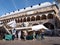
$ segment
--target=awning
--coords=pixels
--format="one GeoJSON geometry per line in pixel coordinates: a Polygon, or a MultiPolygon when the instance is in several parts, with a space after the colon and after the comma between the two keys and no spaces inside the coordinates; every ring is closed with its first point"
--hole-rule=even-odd
{"type": "Polygon", "coordinates": [[[16,21],[14,20],[12,21],[11,21],[8,23],[6,24],[13,28],[17,27],[16,26],[16,21]]]}
{"type": "Polygon", "coordinates": [[[32,30],[33,30],[37,31],[41,29],[45,29],[48,30],[48,28],[47,28],[42,24],[38,24],[40,25],[32,26],[32,30]]]}
{"type": "Polygon", "coordinates": [[[17,28],[14,29],[18,30],[32,30],[32,28],[30,27],[21,27],[17,28]]]}

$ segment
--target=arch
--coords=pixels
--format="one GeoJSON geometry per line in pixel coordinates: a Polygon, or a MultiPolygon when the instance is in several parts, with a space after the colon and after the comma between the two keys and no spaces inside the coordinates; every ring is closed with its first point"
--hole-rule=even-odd
{"type": "Polygon", "coordinates": [[[40,15],[36,16],[36,20],[40,20],[40,16],[38,16],[40,15]]]}
{"type": "Polygon", "coordinates": [[[19,23],[19,19],[18,17],[14,20],[18,23],[19,23]]]}
{"type": "Polygon", "coordinates": [[[33,15],[31,18],[31,21],[35,21],[35,17],[33,15]]]}
{"type": "Polygon", "coordinates": [[[11,21],[12,21],[11,17],[10,20],[11,21]]]}
{"type": "Polygon", "coordinates": [[[30,17],[27,17],[27,21],[30,21],[30,17]]]}
{"type": "Polygon", "coordinates": [[[14,20],[17,22],[17,19],[14,20]]]}
{"type": "Polygon", "coordinates": [[[41,20],[46,19],[46,15],[42,15],[41,18],[41,20]]]}
{"type": "Polygon", "coordinates": [[[22,23],[22,19],[21,17],[21,21],[22,23]]]}
{"type": "Polygon", "coordinates": [[[53,14],[48,14],[47,18],[49,19],[53,19],[53,14]]]}
{"type": "Polygon", "coordinates": [[[22,18],[19,18],[19,22],[22,22],[22,18]]]}
{"type": "Polygon", "coordinates": [[[54,25],[51,23],[48,22],[44,24],[43,25],[50,29],[54,29],[54,25]]]}
{"type": "Polygon", "coordinates": [[[7,19],[7,22],[9,22],[9,19],[7,19]]]}
{"type": "Polygon", "coordinates": [[[22,22],[20,20],[22,19],[20,18],[19,17],[19,22],[22,22]]]}
{"type": "Polygon", "coordinates": [[[26,22],[26,17],[24,17],[23,20],[23,22],[26,22]]]}
{"type": "Polygon", "coordinates": [[[18,24],[19,22],[19,16],[18,18],[18,24]]]}
{"type": "Polygon", "coordinates": [[[18,18],[15,18],[15,20],[18,24],[18,18]]]}

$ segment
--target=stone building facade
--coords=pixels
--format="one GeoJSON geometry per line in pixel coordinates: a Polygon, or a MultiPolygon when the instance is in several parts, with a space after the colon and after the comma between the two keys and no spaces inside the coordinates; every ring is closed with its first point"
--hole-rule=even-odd
{"type": "MultiPolygon", "coordinates": [[[[6,24],[11,21],[15,20],[17,24],[16,29],[18,27],[22,27],[23,29],[24,25],[23,27],[22,24],[28,22],[30,24],[26,27],[32,27],[30,26],[42,24],[48,28],[52,30],[56,30],[56,31],[60,29],[59,21],[60,23],[59,14],[59,9],[56,4],[55,4],[48,6],[44,7],[40,7],[33,9],[33,7],[32,5],[30,10],[27,10],[27,8],[22,9],[25,11],[19,12],[19,11],[18,9],[18,13],[13,12],[14,14],[9,13],[11,14],[5,14],[8,16],[0,17],[0,21],[4,23],[5,24],[6,24]]],[[[40,5],[39,4],[39,6],[40,6],[40,5]]]]}

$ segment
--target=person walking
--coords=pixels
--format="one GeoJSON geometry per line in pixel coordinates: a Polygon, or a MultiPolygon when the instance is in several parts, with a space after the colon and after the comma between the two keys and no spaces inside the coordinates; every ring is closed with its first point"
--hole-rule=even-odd
{"type": "Polygon", "coordinates": [[[36,36],[35,31],[35,29],[33,32],[33,40],[35,40],[35,34],[36,36]]]}
{"type": "Polygon", "coordinates": [[[19,31],[18,34],[18,40],[21,40],[21,31],[19,31]]]}
{"type": "Polygon", "coordinates": [[[16,35],[16,30],[14,28],[12,31],[12,40],[14,40],[16,35]]]}
{"type": "Polygon", "coordinates": [[[26,30],[25,32],[24,30],[24,40],[26,40],[27,35],[28,35],[26,30]]]}
{"type": "Polygon", "coordinates": [[[40,31],[36,31],[36,39],[39,40],[40,40],[40,31]]]}
{"type": "Polygon", "coordinates": [[[44,29],[41,29],[40,31],[41,39],[44,39],[44,29]]]}

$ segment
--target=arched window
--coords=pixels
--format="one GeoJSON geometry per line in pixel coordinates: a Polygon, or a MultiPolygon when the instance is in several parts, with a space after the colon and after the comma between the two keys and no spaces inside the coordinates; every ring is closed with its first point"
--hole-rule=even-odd
{"type": "Polygon", "coordinates": [[[42,15],[41,18],[41,20],[46,19],[46,15],[42,15]]]}
{"type": "Polygon", "coordinates": [[[40,20],[40,16],[36,16],[36,20],[40,20]]]}
{"type": "Polygon", "coordinates": [[[17,22],[19,23],[19,18],[17,18],[17,22]]]}
{"type": "Polygon", "coordinates": [[[48,14],[47,18],[49,19],[53,19],[53,14],[48,14]]]}
{"type": "Polygon", "coordinates": [[[19,18],[19,22],[21,22],[21,18],[19,18]]]}
{"type": "Polygon", "coordinates": [[[7,22],[9,22],[9,19],[7,19],[7,22]]]}
{"type": "Polygon", "coordinates": [[[22,22],[22,18],[19,18],[19,22],[22,22]]]}
{"type": "Polygon", "coordinates": [[[44,25],[44,26],[50,29],[54,29],[54,25],[48,22],[42,25],[44,25]]]}
{"type": "Polygon", "coordinates": [[[35,17],[33,15],[31,18],[31,21],[35,21],[35,17]]]}
{"type": "Polygon", "coordinates": [[[18,18],[15,18],[15,20],[18,24],[18,18]]]}
{"type": "Polygon", "coordinates": [[[26,18],[27,17],[23,18],[23,22],[26,22],[26,18]]]}
{"type": "Polygon", "coordinates": [[[11,21],[12,21],[11,17],[10,20],[11,21]]]}
{"type": "Polygon", "coordinates": [[[27,17],[27,21],[30,21],[30,17],[27,17]]]}

